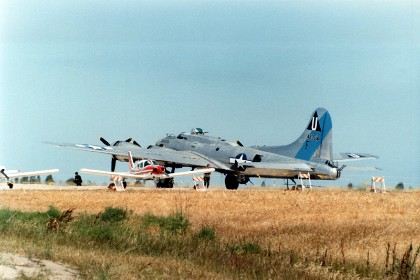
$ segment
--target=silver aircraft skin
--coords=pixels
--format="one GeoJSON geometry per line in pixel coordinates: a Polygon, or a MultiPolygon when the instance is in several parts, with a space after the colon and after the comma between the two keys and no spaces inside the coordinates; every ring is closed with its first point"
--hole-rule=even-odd
{"type": "Polygon", "coordinates": [[[167,167],[172,167],[172,173],[175,168],[188,167],[194,168],[203,167],[210,167],[226,175],[225,184],[227,189],[237,189],[240,184],[246,184],[252,177],[269,178],[297,179],[300,173],[310,174],[310,179],[329,180],[335,180],[339,178],[345,165],[338,165],[344,161],[350,161],[366,159],[374,159],[378,157],[372,155],[356,153],[343,153],[334,157],[332,143],[332,125],[330,113],[325,108],[318,108],[313,113],[304,131],[298,139],[289,145],[281,146],[264,146],[244,147],[239,141],[231,142],[219,137],[208,136],[201,128],[195,128],[189,133],[182,133],[177,136],[171,134],[157,141],[155,146],[150,146],[146,149],[129,139],[125,141],[118,141],[112,146],[106,141],[101,138],[105,146],[82,144],[53,144],[61,147],[108,154],[112,155],[112,169],[114,169],[116,160],[127,161],[127,152],[131,151],[135,159],[154,159],[167,167]]]}
{"type": "Polygon", "coordinates": [[[28,177],[41,175],[52,174],[59,172],[59,169],[42,170],[38,171],[22,172],[19,170],[6,170],[5,166],[0,166],[0,180],[6,180],[9,187],[11,189],[13,188],[13,184],[11,180],[11,179],[16,178],[28,177]]]}

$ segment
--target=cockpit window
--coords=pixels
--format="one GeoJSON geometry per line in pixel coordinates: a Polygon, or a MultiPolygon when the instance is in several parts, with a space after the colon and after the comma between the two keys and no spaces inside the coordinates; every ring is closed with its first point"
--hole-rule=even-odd
{"type": "Polygon", "coordinates": [[[150,165],[149,161],[145,161],[144,163],[144,167],[148,166],[149,165],[150,165]]]}
{"type": "Polygon", "coordinates": [[[159,165],[155,160],[151,160],[152,165],[156,166],[159,165]]]}

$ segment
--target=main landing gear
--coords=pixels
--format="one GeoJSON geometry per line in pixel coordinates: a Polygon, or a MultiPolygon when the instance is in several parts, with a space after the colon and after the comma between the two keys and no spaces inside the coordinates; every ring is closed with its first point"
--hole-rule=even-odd
{"type": "Polygon", "coordinates": [[[225,178],[225,185],[227,189],[234,190],[238,189],[239,184],[245,184],[249,182],[249,177],[241,175],[229,174],[227,174],[225,178]]]}
{"type": "Polygon", "coordinates": [[[233,174],[227,174],[225,178],[225,184],[226,188],[232,190],[236,190],[238,188],[239,184],[238,179],[237,181],[237,176],[233,174]]]}
{"type": "Polygon", "coordinates": [[[158,188],[173,188],[173,178],[168,178],[166,179],[161,179],[157,181],[156,186],[158,188]]]}

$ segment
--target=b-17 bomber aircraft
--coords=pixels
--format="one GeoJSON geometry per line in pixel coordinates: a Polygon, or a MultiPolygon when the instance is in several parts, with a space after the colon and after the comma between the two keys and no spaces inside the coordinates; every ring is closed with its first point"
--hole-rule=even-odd
{"type": "Polygon", "coordinates": [[[114,181],[114,185],[117,185],[119,182],[125,189],[125,179],[144,180],[153,180],[157,181],[157,185],[159,188],[162,184],[165,187],[173,187],[173,182],[172,178],[182,176],[204,173],[210,173],[216,170],[213,168],[207,168],[197,169],[193,171],[166,173],[166,169],[165,166],[160,165],[154,160],[148,159],[144,159],[136,162],[135,163],[132,154],[129,150],[128,155],[130,172],[118,172],[87,169],[84,168],[80,170],[82,173],[86,173],[98,175],[111,176],[111,180],[114,181]]]}
{"type": "Polygon", "coordinates": [[[26,172],[22,172],[19,170],[6,170],[4,166],[0,166],[0,179],[5,179],[8,181],[7,184],[9,188],[13,188],[13,184],[10,180],[10,179],[17,178],[28,177],[55,173],[59,172],[59,169],[55,169],[36,171],[26,172]]]}
{"type": "Polygon", "coordinates": [[[169,168],[173,171],[177,168],[185,167],[200,168],[208,166],[225,175],[225,185],[227,189],[237,189],[239,185],[248,183],[252,177],[269,178],[297,179],[301,173],[310,174],[310,180],[335,180],[339,178],[343,169],[346,165],[338,165],[345,161],[352,161],[366,159],[377,159],[374,155],[355,153],[343,153],[333,156],[332,135],[332,123],[330,113],[325,108],[318,108],[313,113],[301,136],[291,144],[282,146],[261,146],[245,147],[238,141],[234,142],[228,141],[222,138],[209,136],[200,128],[193,129],[190,133],[181,133],[177,136],[171,134],[157,141],[156,145],[143,148],[136,142],[129,139],[125,141],[118,141],[112,146],[105,140],[101,138],[105,146],[85,144],[61,144],[49,143],[62,147],[112,155],[111,169],[115,168],[116,160],[127,161],[128,150],[132,152],[134,159],[153,159],[169,168]]]}

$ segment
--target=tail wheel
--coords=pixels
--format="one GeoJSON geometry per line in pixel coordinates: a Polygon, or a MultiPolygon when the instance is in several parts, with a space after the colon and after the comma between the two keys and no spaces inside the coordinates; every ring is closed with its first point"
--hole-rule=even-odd
{"type": "Polygon", "coordinates": [[[227,189],[237,190],[236,189],[238,188],[239,184],[238,179],[237,181],[237,176],[232,174],[227,174],[225,180],[225,185],[227,189]]]}

